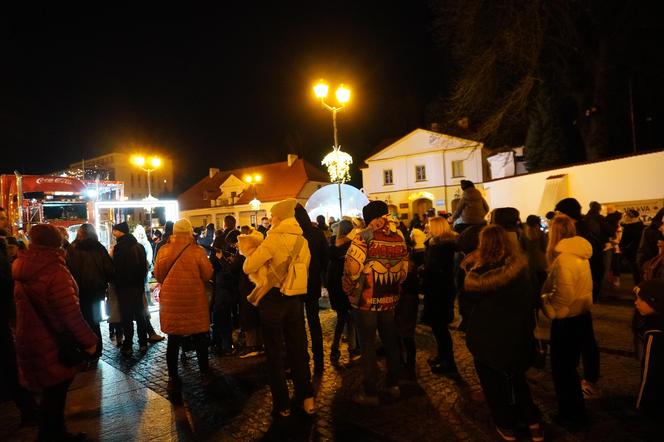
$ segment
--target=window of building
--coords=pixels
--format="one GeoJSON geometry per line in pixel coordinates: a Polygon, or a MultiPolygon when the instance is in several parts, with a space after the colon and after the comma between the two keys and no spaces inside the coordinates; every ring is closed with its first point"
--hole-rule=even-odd
{"type": "Polygon", "coordinates": [[[415,166],[415,171],[416,181],[425,181],[426,179],[426,167],[423,165],[417,165],[419,166],[415,166]]]}
{"type": "Polygon", "coordinates": [[[464,161],[462,160],[456,160],[451,162],[452,168],[452,176],[453,178],[462,177],[464,176],[464,161]]]}
{"type": "Polygon", "coordinates": [[[392,169],[386,169],[388,170],[383,170],[383,177],[384,185],[389,185],[393,184],[393,173],[392,169]]]}

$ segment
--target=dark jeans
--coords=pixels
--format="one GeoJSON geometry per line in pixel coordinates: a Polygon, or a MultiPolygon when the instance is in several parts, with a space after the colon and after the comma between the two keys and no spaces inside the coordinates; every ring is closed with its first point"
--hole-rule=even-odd
{"type": "Polygon", "coordinates": [[[539,422],[540,412],[536,405],[534,404],[524,371],[511,372],[500,370],[484,364],[476,359],[474,361],[477,374],[488,404],[494,422],[496,426],[507,429],[514,429],[519,421],[529,425],[539,422]]]}
{"type": "Polygon", "coordinates": [[[339,350],[339,345],[344,328],[346,328],[346,333],[349,351],[355,351],[358,347],[355,325],[352,314],[349,310],[336,310],[337,317],[331,349],[339,350]]]}
{"type": "Polygon", "coordinates": [[[372,396],[377,395],[377,385],[378,371],[376,351],[376,330],[379,335],[385,349],[388,372],[386,382],[387,387],[398,385],[400,366],[399,344],[396,329],[394,310],[380,311],[365,311],[357,309],[353,311],[362,349],[363,382],[365,394],[372,396]]]}
{"type": "MultiPolygon", "coordinates": [[[[591,315],[589,313],[569,318],[552,320],[550,345],[552,373],[558,404],[558,410],[561,416],[573,420],[584,420],[586,416],[585,405],[577,368],[584,348],[590,340],[594,340],[591,315]]],[[[598,357],[591,356],[588,365],[584,364],[585,371],[594,376],[599,371],[594,367],[599,365],[599,361],[598,357]]],[[[593,381],[597,379],[590,379],[586,376],[588,380],[593,381]]]]}
{"type": "Polygon", "coordinates": [[[101,301],[98,299],[80,299],[80,306],[83,317],[92,330],[98,337],[97,350],[93,357],[98,359],[101,355],[103,342],[102,342],[100,325],[101,319],[101,301]]]}
{"type": "Polygon", "coordinates": [[[139,345],[147,345],[147,328],[143,301],[144,295],[143,287],[117,287],[117,293],[120,310],[123,322],[124,343],[122,347],[131,348],[133,343],[134,328],[133,322],[136,320],[139,345]]]}
{"type": "Polygon", "coordinates": [[[324,357],[323,342],[322,329],[319,314],[319,298],[310,297],[312,298],[307,297],[305,301],[305,307],[308,326],[311,338],[311,345],[314,363],[314,367],[315,371],[323,370],[324,365],[324,357]]]}
{"type": "Polygon", "coordinates": [[[66,431],[64,416],[64,411],[68,389],[73,379],[70,379],[61,383],[43,389],[40,415],[40,419],[38,440],[59,440],[65,435],[66,431]]]}
{"type": "MultiPolygon", "coordinates": [[[[170,335],[169,333],[167,343],[167,352],[166,356],[167,360],[167,365],[169,377],[174,379],[178,377],[178,363],[179,351],[184,337],[180,335],[170,335]]],[[[209,341],[209,337],[208,333],[202,333],[193,335],[189,338],[194,340],[199,369],[201,373],[207,373],[209,370],[208,349],[209,341]]]]}
{"type": "Polygon", "coordinates": [[[313,396],[305,327],[304,320],[304,301],[302,296],[283,296],[276,287],[267,293],[258,305],[265,349],[267,357],[270,387],[273,400],[273,410],[277,412],[289,409],[289,394],[285,374],[284,342],[289,366],[291,370],[295,393],[295,400],[300,401],[313,396]]]}
{"type": "Polygon", "coordinates": [[[450,331],[447,324],[442,321],[436,320],[431,324],[432,332],[436,340],[438,351],[437,357],[442,361],[445,361],[454,364],[453,343],[450,331]]]}
{"type": "Polygon", "coordinates": [[[0,353],[3,357],[0,361],[0,385],[7,389],[11,398],[19,409],[22,417],[30,417],[36,409],[36,404],[30,392],[20,385],[19,379],[15,347],[12,333],[8,325],[4,324],[0,324],[0,353]]]}
{"type": "Polygon", "coordinates": [[[213,334],[212,338],[214,343],[226,350],[230,350],[232,346],[233,318],[233,314],[235,307],[233,292],[219,287],[215,292],[213,312],[213,334]]]}

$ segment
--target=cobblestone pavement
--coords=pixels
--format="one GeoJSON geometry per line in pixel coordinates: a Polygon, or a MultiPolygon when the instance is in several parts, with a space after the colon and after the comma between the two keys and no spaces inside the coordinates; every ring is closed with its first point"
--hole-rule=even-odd
{"type": "MultiPolygon", "coordinates": [[[[319,412],[314,419],[296,415],[280,425],[273,425],[270,417],[271,403],[263,357],[245,358],[211,356],[211,366],[217,380],[207,391],[200,384],[194,353],[181,365],[184,387],[181,407],[186,411],[187,421],[183,437],[194,434],[196,438],[215,440],[308,440],[404,440],[470,440],[474,441],[493,440],[494,434],[470,356],[460,332],[453,332],[455,351],[461,377],[454,379],[432,374],[426,361],[435,351],[435,344],[428,327],[418,326],[416,332],[417,354],[417,382],[404,384],[402,399],[390,400],[385,396],[379,408],[357,406],[351,400],[351,395],[361,387],[361,371],[359,366],[334,368],[326,357],[325,374],[316,383],[319,412]]],[[[529,375],[535,400],[543,412],[548,436],[556,440],[644,440],[655,434],[656,423],[643,420],[631,411],[639,380],[639,363],[632,355],[630,325],[632,308],[627,304],[596,305],[594,312],[595,327],[602,354],[601,398],[587,402],[594,422],[585,431],[571,432],[550,422],[555,410],[555,396],[549,370],[530,370],[529,375]]],[[[104,360],[164,397],[168,397],[166,389],[165,341],[151,347],[146,355],[124,360],[110,344],[104,350],[104,360]]],[[[321,310],[321,319],[328,352],[335,319],[333,310],[321,310]]],[[[548,324],[542,320],[539,332],[546,337],[548,324]]],[[[158,325],[156,314],[152,323],[158,325]]]]}
{"type": "MultiPolygon", "coordinates": [[[[194,352],[188,353],[188,359],[179,364],[184,385],[181,398],[170,398],[166,391],[167,377],[165,356],[166,341],[152,345],[146,354],[124,359],[108,339],[107,327],[104,327],[105,344],[103,360],[127,375],[161,401],[171,399],[170,409],[161,407],[170,426],[168,431],[148,432],[138,428],[132,433],[133,425],[149,426],[151,418],[135,419],[134,413],[141,413],[141,409],[132,406],[120,391],[111,398],[120,416],[124,407],[128,413],[126,423],[118,419],[118,432],[100,432],[103,440],[128,440],[131,433],[138,440],[345,440],[378,441],[478,441],[495,440],[495,436],[474,370],[471,358],[460,332],[453,332],[456,359],[461,375],[455,379],[432,374],[426,361],[436,349],[429,328],[418,326],[416,332],[417,354],[417,382],[403,383],[401,399],[395,400],[383,396],[381,406],[376,408],[354,405],[350,396],[361,387],[361,371],[358,365],[334,368],[327,359],[324,374],[316,383],[319,412],[313,419],[296,413],[282,423],[273,423],[270,416],[271,402],[263,356],[241,359],[237,357],[211,355],[210,360],[216,382],[206,389],[201,386],[194,352]]],[[[661,440],[662,429],[657,422],[645,420],[632,411],[639,378],[639,363],[633,358],[629,325],[632,310],[627,303],[613,303],[594,307],[595,328],[601,351],[602,378],[599,383],[603,393],[599,399],[588,401],[592,423],[586,430],[570,431],[550,422],[555,410],[555,397],[548,364],[545,370],[530,369],[529,378],[536,403],[543,412],[548,440],[576,441],[581,440],[635,441],[640,440],[661,440]]],[[[335,320],[334,312],[325,308],[321,313],[327,353],[335,320]]],[[[0,423],[6,422],[6,404],[0,404],[0,423]]],[[[541,321],[539,333],[546,337],[548,324],[541,321]]],[[[157,312],[151,322],[158,327],[157,312]]],[[[342,345],[342,363],[347,356],[342,345]]]]}

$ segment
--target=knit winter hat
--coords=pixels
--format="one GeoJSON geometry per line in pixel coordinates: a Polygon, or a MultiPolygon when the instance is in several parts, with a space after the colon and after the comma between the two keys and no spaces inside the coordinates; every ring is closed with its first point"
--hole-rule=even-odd
{"type": "Polygon", "coordinates": [[[30,229],[29,234],[31,245],[54,248],[59,248],[62,246],[63,238],[57,227],[49,224],[37,224],[30,229]]]}
{"type": "Polygon", "coordinates": [[[293,198],[289,198],[276,203],[271,209],[271,214],[282,220],[295,217],[295,207],[297,204],[297,200],[293,198]]]}
{"type": "Polygon", "coordinates": [[[338,224],[338,237],[340,237],[347,236],[353,229],[353,224],[350,220],[342,219],[338,224]]]}
{"type": "Polygon", "coordinates": [[[474,188],[474,185],[472,181],[466,180],[461,180],[460,183],[461,189],[464,190],[468,189],[469,188],[474,188]]]}
{"type": "Polygon", "coordinates": [[[121,232],[125,234],[129,234],[129,227],[126,221],[121,223],[113,225],[112,230],[116,230],[121,232]]]}
{"type": "Polygon", "coordinates": [[[368,225],[373,219],[378,218],[389,213],[387,204],[383,201],[371,201],[370,203],[363,207],[362,211],[365,224],[368,225]]]}
{"type": "Polygon", "coordinates": [[[582,218],[581,210],[581,206],[579,202],[574,198],[565,198],[557,203],[554,210],[562,213],[577,221],[582,218]]]}
{"type": "Polygon", "coordinates": [[[642,282],[638,287],[637,295],[657,312],[664,315],[664,279],[659,279],[654,279],[642,282]]]}
{"type": "Polygon", "coordinates": [[[174,223],[173,230],[173,234],[193,234],[193,230],[192,225],[189,220],[183,218],[174,223]]]}

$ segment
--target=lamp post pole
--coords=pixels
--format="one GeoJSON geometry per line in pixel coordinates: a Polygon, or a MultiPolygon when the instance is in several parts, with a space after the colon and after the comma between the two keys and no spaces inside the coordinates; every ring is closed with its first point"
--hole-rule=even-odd
{"type": "Polygon", "coordinates": [[[244,181],[251,185],[253,189],[253,199],[249,202],[250,207],[254,210],[255,224],[256,228],[258,225],[258,221],[257,217],[261,202],[257,198],[257,191],[256,187],[259,182],[261,182],[262,178],[259,174],[255,174],[253,175],[248,175],[244,177],[244,181]]]}
{"type": "Polygon", "coordinates": [[[334,138],[333,152],[324,158],[323,164],[327,166],[330,174],[331,181],[336,183],[338,188],[339,210],[339,220],[343,215],[343,209],[341,184],[349,178],[348,168],[348,164],[352,163],[352,158],[347,154],[340,151],[341,146],[339,145],[338,138],[337,113],[343,109],[350,99],[350,90],[342,84],[338,88],[336,92],[336,97],[341,106],[332,106],[326,102],[329,87],[322,79],[314,87],[315,96],[320,99],[321,105],[332,113],[333,127],[333,140],[334,138]]]}
{"type": "MultiPolygon", "coordinates": [[[[148,196],[144,199],[150,201],[155,200],[151,193],[151,173],[155,170],[161,166],[162,162],[160,158],[156,156],[151,157],[148,161],[145,157],[140,155],[136,155],[131,158],[131,162],[138,167],[147,173],[147,178],[148,196]]],[[[150,206],[148,216],[150,229],[152,229],[152,206],[150,206]]]]}

